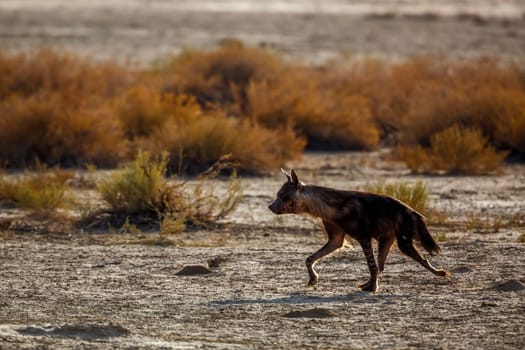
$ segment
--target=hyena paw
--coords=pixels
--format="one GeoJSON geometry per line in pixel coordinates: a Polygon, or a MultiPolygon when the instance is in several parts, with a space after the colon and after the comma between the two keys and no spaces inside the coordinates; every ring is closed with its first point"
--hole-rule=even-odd
{"type": "Polygon", "coordinates": [[[359,285],[359,289],[360,287],[362,291],[375,292],[377,291],[378,287],[378,285],[377,280],[376,280],[371,279],[366,282],[362,284],[359,285]]]}
{"type": "Polygon", "coordinates": [[[311,277],[307,284],[307,287],[311,287],[315,286],[318,282],[318,278],[316,275],[315,277],[311,277]]]}
{"type": "Polygon", "coordinates": [[[451,273],[450,272],[443,269],[441,269],[436,271],[436,275],[446,277],[451,277],[451,273]]]}

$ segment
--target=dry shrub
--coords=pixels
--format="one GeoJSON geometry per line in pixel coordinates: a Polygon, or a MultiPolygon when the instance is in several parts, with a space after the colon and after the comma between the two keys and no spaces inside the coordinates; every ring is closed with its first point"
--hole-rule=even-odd
{"type": "Polygon", "coordinates": [[[525,92],[499,87],[480,86],[473,90],[448,86],[441,84],[431,83],[433,84],[422,84],[419,90],[412,97],[407,114],[402,123],[401,142],[406,143],[417,143],[427,147],[433,135],[457,123],[468,127],[480,129],[493,143],[502,147],[508,147],[519,150],[523,128],[519,129],[520,123],[524,123],[525,117],[525,92]],[[511,132],[510,125],[519,127],[511,132]]]}
{"type": "Polygon", "coordinates": [[[180,232],[187,225],[206,225],[213,224],[232,211],[239,202],[242,196],[241,184],[235,176],[230,179],[226,192],[220,196],[213,194],[213,189],[208,179],[219,172],[221,167],[221,163],[215,165],[217,171],[211,170],[201,180],[197,185],[191,186],[185,182],[174,180],[169,181],[164,178],[167,169],[168,153],[163,153],[161,157],[154,158],[149,152],[139,152],[135,160],[122,169],[100,183],[98,188],[102,197],[109,205],[109,210],[96,211],[81,220],[81,225],[97,222],[105,213],[110,215],[103,220],[120,225],[134,225],[138,223],[155,223],[159,226],[161,234],[180,232]]]}
{"type": "Polygon", "coordinates": [[[48,94],[40,93],[26,98],[18,96],[13,96],[0,102],[0,161],[14,167],[21,167],[33,164],[37,160],[49,165],[82,166],[88,163],[92,163],[102,166],[114,166],[122,156],[125,150],[124,140],[119,124],[112,116],[111,110],[104,107],[94,106],[88,100],[81,104],[73,103],[63,96],[58,94],[48,94]]]}
{"type": "Polygon", "coordinates": [[[286,160],[299,157],[305,144],[290,129],[270,130],[250,121],[226,117],[222,111],[209,109],[203,111],[194,97],[183,94],[161,92],[151,87],[143,86],[131,89],[119,103],[118,114],[127,135],[133,141],[135,146],[159,154],[166,149],[171,155],[168,165],[170,173],[179,173],[197,174],[205,170],[224,156],[229,154],[239,170],[243,172],[258,173],[281,166],[286,160]]]}
{"type": "Polygon", "coordinates": [[[493,121],[496,125],[490,130],[495,144],[502,148],[509,149],[518,153],[525,154],[525,88],[523,91],[513,90],[510,91],[501,89],[498,93],[496,100],[494,96],[487,96],[485,101],[493,102],[492,109],[495,112],[485,117],[487,119],[495,117],[493,121]]]}
{"type": "Polygon", "coordinates": [[[406,112],[401,118],[400,141],[404,144],[419,144],[423,146],[428,146],[433,135],[457,124],[480,130],[496,146],[522,151],[514,145],[520,145],[523,128],[513,133],[506,125],[513,124],[520,126],[525,114],[525,90],[522,82],[518,79],[519,73],[518,68],[511,66],[502,66],[496,61],[486,59],[465,63],[441,62],[431,61],[427,62],[430,70],[433,66],[438,74],[431,77],[425,76],[411,83],[416,87],[408,96],[408,102],[406,112]]]}
{"type": "Polygon", "coordinates": [[[228,40],[217,50],[210,52],[186,51],[164,65],[157,68],[157,72],[166,78],[166,90],[185,93],[194,96],[203,107],[214,106],[220,106],[230,112],[239,106],[243,109],[247,87],[250,82],[277,76],[285,67],[279,57],[264,50],[246,47],[241,42],[234,40],[228,40]]]}
{"type": "Polygon", "coordinates": [[[373,121],[377,124],[385,139],[402,130],[400,126],[402,120],[407,113],[412,96],[419,87],[419,83],[434,81],[443,76],[443,64],[437,64],[438,60],[429,58],[415,58],[408,61],[396,64],[388,64],[383,61],[372,58],[366,58],[347,62],[331,62],[326,68],[329,84],[341,94],[362,96],[369,101],[373,121]]]}
{"type": "Polygon", "coordinates": [[[452,61],[442,57],[424,57],[411,59],[400,63],[389,65],[375,59],[366,59],[332,63],[325,68],[328,73],[330,86],[342,94],[363,96],[369,103],[372,117],[382,132],[383,139],[390,140],[394,137],[397,142],[403,145],[419,145],[429,147],[432,136],[456,124],[481,130],[493,145],[523,153],[523,127],[525,111],[525,85],[523,81],[523,70],[516,66],[502,64],[496,60],[486,58],[461,62],[452,61]]]}
{"type": "Polygon", "coordinates": [[[290,130],[270,130],[247,121],[226,117],[217,112],[213,114],[209,114],[185,121],[172,120],[154,134],[151,139],[150,148],[157,152],[162,149],[168,150],[171,156],[169,165],[171,172],[197,174],[205,170],[225,155],[230,155],[231,160],[239,170],[245,173],[258,174],[279,166],[289,159],[299,157],[304,147],[304,142],[300,139],[290,130]]]}
{"type": "Polygon", "coordinates": [[[114,166],[124,155],[126,147],[120,126],[113,116],[113,109],[111,101],[131,80],[132,76],[128,70],[113,64],[92,63],[77,56],[66,54],[59,54],[49,50],[43,50],[31,55],[7,55],[0,52],[0,124],[0,160],[13,167],[21,167],[34,164],[35,159],[50,165],[83,166],[87,163],[93,163],[100,166],[114,166]]]}
{"type": "Polygon", "coordinates": [[[124,86],[129,83],[131,77],[129,71],[120,66],[110,63],[93,63],[86,59],[82,59],[75,55],[64,53],[60,54],[45,48],[33,54],[25,54],[11,55],[0,52],[0,99],[12,95],[28,96],[42,92],[58,92],[65,96],[74,97],[96,95],[109,96],[114,95],[124,86]]]}
{"type": "Polygon", "coordinates": [[[218,220],[231,213],[240,202],[242,198],[242,190],[241,183],[234,171],[228,180],[226,190],[219,194],[215,194],[215,189],[211,185],[210,180],[218,176],[224,167],[231,167],[232,163],[227,155],[218,161],[205,171],[199,175],[197,183],[192,185],[182,182],[172,182],[167,185],[163,191],[161,196],[162,200],[162,211],[166,213],[163,217],[161,229],[166,230],[166,224],[177,227],[182,223],[186,225],[189,224],[195,226],[208,226],[216,224],[218,220]]]}
{"type": "Polygon", "coordinates": [[[431,140],[431,144],[429,148],[424,148],[420,146],[399,146],[396,151],[398,157],[406,162],[408,167],[415,172],[434,172],[439,171],[451,174],[484,174],[497,172],[501,169],[506,153],[495,151],[493,147],[488,144],[488,139],[482,136],[481,132],[477,129],[465,128],[455,125],[447,129],[434,135],[431,140]]]}
{"type": "Polygon", "coordinates": [[[322,149],[374,149],[379,141],[379,133],[372,119],[368,102],[363,97],[337,94],[335,90],[325,86],[323,75],[311,67],[286,65],[275,55],[263,50],[245,47],[234,41],[213,52],[186,52],[167,64],[158,69],[165,77],[166,91],[181,92],[195,96],[200,105],[206,108],[218,107],[227,114],[252,121],[280,133],[291,128],[299,135],[306,138],[309,148],[322,149]]]}
{"type": "Polygon", "coordinates": [[[193,96],[182,94],[164,93],[160,92],[158,88],[144,85],[138,85],[132,87],[124,93],[117,104],[117,112],[126,136],[130,140],[151,136],[153,132],[163,128],[168,120],[185,121],[189,121],[200,116],[203,112],[193,96]]]}
{"type": "Polygon", "coordinates": [[[307,140],[307,147],[311,149],[374,149],[379,144],[379,131],[372,119],[368,101],[363,96],[342,94],[327,86],[322,76],[316,71],[306,68],[297,68],[282,75],[275,82],[267,81],[253,82],[249,85],[247,95],[247,112],[251,119],[273,129],[280,129],[293,127],[296,132],[307,140]]]}

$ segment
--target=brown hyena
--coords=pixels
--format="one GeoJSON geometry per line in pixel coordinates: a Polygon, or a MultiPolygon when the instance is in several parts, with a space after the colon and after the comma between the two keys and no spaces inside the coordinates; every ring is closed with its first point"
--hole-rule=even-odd
{"type": "Polygon", "coordinates": [[[318,275],[314,269],[314,265],[318,260],[342,247],[346,234],[358,241],[364,252],[370,272],[370,279],[360,286],[362,290],[375,292],[378,287],[378,275],[383,271],[386,258],[393,243],[397,240],[398,248],[405,254],[418,262],[431,272],[439,276],[449,276],[450,273],[442,269],[436,269],[425,259],[421,255],[412,243],[413,239],[419,240],[422,246],[432,255],[440,252],[440,248],[429,233],[422,215],[398,200],[385,195],[354,191],[345,191],[316,186],[309,186],[300,182],[294,170],[289,174],[281,169],[288,179],[278,192],[277,197],[269,206],[270,210],[276,214],[294,213],[295,214],[306,213],[321,219],[329,241],[320,249],[305,260],[309,275],[308,286],[314,286],[318,281],[318,275]],[[378,263],[376,264],[372,247],[372,239],[376,239],[378,243],[378,263]]]}

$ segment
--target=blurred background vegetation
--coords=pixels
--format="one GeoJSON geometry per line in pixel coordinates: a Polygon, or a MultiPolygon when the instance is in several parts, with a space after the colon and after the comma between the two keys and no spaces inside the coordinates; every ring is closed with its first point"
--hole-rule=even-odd
{"type": "Polygon", "coordinates": [[[279,56],[264,49],[247,47],[235,40],[229,40],[213,51],[186,51],[152,67],[138,68],[112,62],[101,62],[67,53],[43,50],[30,54],[12,54],[0,51],[0,163],[9,168],[34,167],[36,163],[54,166],[83,168],[88,164],[110,169],[130,160],[142,149],[156,156],[168,150],[167,170],[173,174],[198,174],[228,154],[241,173],[258,174],[280,167],[288,160],[299,158],[304,150],[373,150],[383,146],[392,147],[395,157],[405,162],[414,172],[439,172],[463,174],[497,172],[507,157],[522,158],[525,153],[525,70],[519,66],[488,59],[453,60],[442,57],[414,58],[395,63],[369,58],[330,61],[318,66],[286,61],[279,56]]]}

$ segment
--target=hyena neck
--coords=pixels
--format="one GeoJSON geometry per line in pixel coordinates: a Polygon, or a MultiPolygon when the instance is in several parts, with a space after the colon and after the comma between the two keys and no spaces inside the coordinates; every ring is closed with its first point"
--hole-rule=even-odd
{"type": "Polygon", "coordinates": [[[298,207],[301,213],[306,213],[315,217],[318,217],[322,219],[329,220],[335,215],[334,210],[327,202],[326,199],[328,194],[327,189],[322,187],[316,186],[303,186],[298,198],[298,207]]]}

